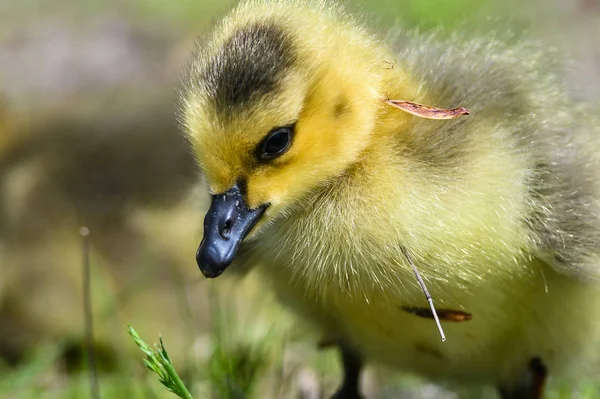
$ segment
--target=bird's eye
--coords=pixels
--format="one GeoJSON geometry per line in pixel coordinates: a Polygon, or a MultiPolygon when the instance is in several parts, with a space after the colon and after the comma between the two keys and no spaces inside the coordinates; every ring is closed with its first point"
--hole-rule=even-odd
{"type": "Polygon", "coordinates": [[[293,130],[293,126],[288,126],[284,127],[279,127],[274,129],[267,135],[258,148],[258,155],[261,160],[268,160],[276,158],[282,155],[290,148],[292,140],[293,130]]]}

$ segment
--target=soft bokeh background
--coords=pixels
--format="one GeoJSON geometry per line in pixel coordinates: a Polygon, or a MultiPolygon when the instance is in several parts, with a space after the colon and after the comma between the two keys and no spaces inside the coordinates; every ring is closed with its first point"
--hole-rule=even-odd
{"type": "MultiPolygon", "coordinates": [[[[202,216],[209,203],[199,175],[177,128],[174,116],[174,89],[181,67],[196,35],[228,9],[230,2],[213,0],[0,0],[0,398],[89,398],[89,385],[85,362],[82,278],[82,244],[78,229],[85,224],[90,230],[94,332],[101,393],[104,398],[171,397],[142,366],[141,355],[125,331],[129,322],[151,343],[161,333],[178,370],[197,397],[297,397],[314,398],[333,389],[340,374],[333,352],[316,352],[310,332],[291,327],[290,317],[273,303],[252,274],[243,283],[223,278],[207,282],[198,271],[193,257],[202,234],[202,216]]],[[[372,12],[381,27],[394,23],[423,30],[446,28],[472,32],[513,27],[519,36],[535,37],[573,57],[574,63],[566,75],[574,97],[600,100],[600,0],[384,0],[353,2],[350,6],[363,12],[372,12]]],[[[457,397],[453,393],[409,377],[371,370],[366,379],[367,390],[380,397],[457,397]]],[[[552,395],[570,397],[571,387],[558,387],[552,395]]],[[[590,391],[580,397],[600,397],[595,386],[577,388],[590,391]]]]}

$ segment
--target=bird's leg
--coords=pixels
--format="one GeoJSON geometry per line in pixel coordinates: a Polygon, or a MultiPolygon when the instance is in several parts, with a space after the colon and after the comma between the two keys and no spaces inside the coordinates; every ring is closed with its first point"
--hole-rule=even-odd
{"type": "Polygon", "coordinates": [[[511,387],[500,387],[499,392],[502,399],[542,399],[544,396],[544,387],[548,372],[547,368],[539,357],[535,357],[530,360],[528,370],[527,377],[523,382],[511,387]]]}
{"type": "Polygon", "coordinates": [[[363,366],[363,362],[359,356],[355,352],[343,345],[339,345],[339,349],[343,368],[343,380],[341,386],[331,398],[332,399],[361,399],[363,398],[360,392],[359,384],[361,371],[363,366]]]}

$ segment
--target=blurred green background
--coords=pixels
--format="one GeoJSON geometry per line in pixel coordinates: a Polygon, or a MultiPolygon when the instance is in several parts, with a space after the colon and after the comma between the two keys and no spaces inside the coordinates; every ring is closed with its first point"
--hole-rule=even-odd
{"type": "MultiPolygon", "coordinates": [[[[260,398],[317,398],[332,392],[340,375],[334,353],[315,350],[310,331],[294,328],[290,316],[265,295],[252,274],[245,281],[206,281],[197,270],[194,255],[202,233],[202,220],[209,201],[193,161],[177,129],[174,116],[174,90],[181,67],[196,36],[206,30],[214,19],[226,12],[231,2],[212,0],[3,0],[0,4],[0,398],[86,398],[90,396],[84,340],[81,225],[91,230],[91,272],[95,346],[102,398],[166,398],[171,397],[142,366],[141,355],[125,331],[129,322],[150,342],[162,334],[175,365],[197,398],[255,397],[260,398]]],[[[517,0],[349,0],[352,9],[373,14],[375,27],[397,25],[405,28],[463,30],[475,35],[482,31],[513,29],[518,37],[534,37],[566,54],[575,61],[566,74],[573,96],[596,101],[600,99],[600,0],[538,0],[525,3],[517,0]]],[[[460,394],[423,382],[415,377],[394,375],[382,370],[368,370],[365,383],[373,398],[456,397],[460,394]]],[[[556,382],[550,397],[600,397],[594,384],[566,388],[556,382]]],[[[464,391],[459,395],[477,397],[492,395],[491,391],[464,391]]]]}

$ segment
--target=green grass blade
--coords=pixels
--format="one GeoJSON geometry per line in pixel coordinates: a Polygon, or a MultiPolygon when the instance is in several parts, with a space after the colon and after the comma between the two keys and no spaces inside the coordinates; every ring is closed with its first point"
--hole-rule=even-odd
{"type": "Polygon", "coordinates": [[[178,375],[172,363],[164,346],[162,338],[161,337],[158,343],[153,350],[145,341],[144,342],[135,330],[129,324],[128,331],[136,344],[146,356],[144,363],[146,367],[157,374],[161,383],[168,390],[182,399],[194,399],[183,382],[178,375]]]}

